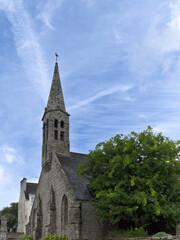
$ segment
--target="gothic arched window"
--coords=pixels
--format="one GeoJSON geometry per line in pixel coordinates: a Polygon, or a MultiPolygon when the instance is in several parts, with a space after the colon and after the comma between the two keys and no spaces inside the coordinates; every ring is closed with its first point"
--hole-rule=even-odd
{"type": "Polygon", "coordinates": [[[64,132],[62,130],[60,133],[60,140],[63,141],[64,141],[64,132]]]}
{"type": "Polygon", "coordinates": [[[64,128],[64,121],[61,121],[61,128],[64,128]]]}
{"type": "Polygon", "coordinates": [[[57,140],[58,140],[58,131],[56,130],[54,130],[54,139],[57,140]]]}
{"type": "Polygon", "coordinates": [[[65,232],[66,232],[68,223],[68,200],[65,194],[62,199],[61,208],[61,231],[63,235],[65,232]]]}
{"type": "Polygon", "coordinates": [[[58,126],[58,120],[56,118],[54,121],[54,127],[57,128],[58,126]]]}

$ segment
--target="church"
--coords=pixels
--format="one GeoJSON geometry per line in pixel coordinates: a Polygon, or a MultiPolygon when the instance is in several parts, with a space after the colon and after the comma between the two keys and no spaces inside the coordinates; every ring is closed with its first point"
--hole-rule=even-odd
{"type": "Polygon", "coordinates": [[[85,154],[70,152],[69,131],[69,115],[66,111],[60,79],[57,60],[56,62],[51,87],[47,104],[42,118],[43,124],[42,164],[42,168],[37,188],[28,223],[26,226],[26,234],[32,234],[34,240],[39,239],[47,233],[50,233],[60,235],[67,234],[68,239],[95,239],[104,237],[105,231],[105,226],[101,223],[96,214],[93,206],[89,202],[91,195],[86,187],[87,183],[86,179],[80,175],[75,176],[79,162],[86,156],[85,154]]]}

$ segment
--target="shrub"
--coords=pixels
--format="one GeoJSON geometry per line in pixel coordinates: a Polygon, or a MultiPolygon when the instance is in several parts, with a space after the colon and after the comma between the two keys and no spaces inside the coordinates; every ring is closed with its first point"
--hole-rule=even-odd
{"type": "Polygon", "coordinates": [[[121,238],[128,237],[126,238],[135,237],[146,237],[148,236],[148,232],[142,227],[138,228],[134,228],[136,229],[131,228],[127,230],[123,230],[123,229],[112,231],[108,233],[107,238],[121,238]]]}
{"type": "Polygon", "coordinates": [[[42,238],[39,240],[67,240],[68,239],[66,234],[59,236],[61,235],[54,235],[49,233],[47,234],[42,238]]]}
{"type": "Polygon", "coordinates": [[[32,235],[24,235],[20,236],[17,240],[33,240],[33,239],[32,235]]]}
{"type": "Polygon", "coordinates": [[[169,234],[164,232],[159,232],[155,234],[151,237],[170,237],[171,238],[173,236],[169,234]]]}

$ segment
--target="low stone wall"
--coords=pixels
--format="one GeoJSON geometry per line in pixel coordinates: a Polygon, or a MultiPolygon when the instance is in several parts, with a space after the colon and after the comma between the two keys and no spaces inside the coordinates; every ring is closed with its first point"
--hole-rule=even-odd
{"type": "Polygon", "coordinates": [[[7,240],[7,232],[5,231],[0,231],[0,240],[7,240]]]}
{"type": "MultiPolygon", "coordinates": [[[[168,240],[172,239],[176,240],[180,240],[180,235],[176,235],[178,236],[173,236],[169,238],[165,237],[144,237],[140,238],[142,237],[132,238],[125,238],[111,239],[78,239],[81,240],[168,240]]],[[[71,239],[74,240],[76,239],[71,239]]]]}
{"type": "Polygon", "coordinates": [[[0,231],[0,240],[14,240],[18,238],[23,235],[25,234],[22,233],[18,233],[8,232],[4,232],[0,231]]]}
{"type": "Polygon", "coordinates": [[[18,237],[25,235],[22,233],[18,233],[8,232],[7,237],[8,240],[14,240],[18,238],[20,238],[18,237]]]}

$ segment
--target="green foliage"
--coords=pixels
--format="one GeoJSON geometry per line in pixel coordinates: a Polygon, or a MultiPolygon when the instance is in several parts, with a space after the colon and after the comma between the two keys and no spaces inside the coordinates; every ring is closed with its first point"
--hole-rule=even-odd
{"type": "Polygon", "coordinates": [[[167,237],[171,238],[173,236],[169,234],[164,232],[159,232],[155,234],[151,237],[167,237]]]}
{"type": "Polygon", "coordinates": [[[167,225],[173,225],[178,222],[180,213],[180,182],[178,179],[180,175],[180,161],[179,163],[180,142],[173,141],[159,133],[155,134],[150,126],[146,130],[140,133],[131,132],[131,134],[125,136],[122,134],[117,135],[109,140],[98,144],[94,151],[90,151],[88,155],[80,164],[77,171],[86,176],[89,180],[89,189],[94,197],[92,201],[103,221],[108,223],[115,224],[123,220],[128,220],[144,224],[155,222],[161,220],[165,220],[167,225]]]}
{"type": "Polygon", "coordinates": [[[33,239],[32,235],[24,235],[20,236],[17,240],[33,240],[33,239]]]}
{"type": "Polygon", "coordinates": [[[0,219],[2,216],[6,216],[7,218],[7,224],[8,228],[13,227],[14,224],[17,224],[18,220],[18,203],[12,203],[11,202],[10,207],[6,207],[1,210],[0,213],[0,219]]]}
{"type": "Polygon", "coordinates": [[[145,231],[143,227],[139,227],[141,228],[137,228],[133,229],[133,228],[126,230],[116,230],[108,233],[107,238],[116,238],[116,239],[120,238],[124,238],[139,237],[148,237],[148,232],[146,230],[145,231]]]}
{"type": "Polygon", "coordinates": [[[47,234],[42,238],[40,239],[43,240],[67,240],[68,239],[66,234],[65,234],[61,236],[55,235],[53,235],[49,233],[47,234]]]}

